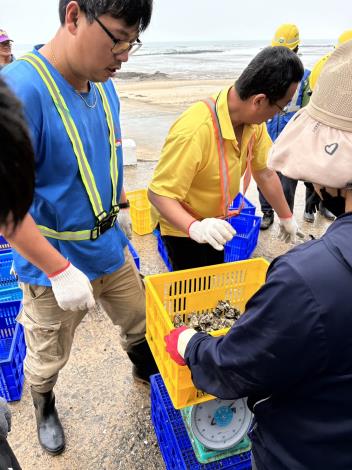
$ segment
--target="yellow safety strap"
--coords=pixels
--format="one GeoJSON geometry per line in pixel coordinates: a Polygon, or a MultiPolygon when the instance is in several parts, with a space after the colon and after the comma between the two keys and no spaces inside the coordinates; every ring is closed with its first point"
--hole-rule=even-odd
{"type": "MultiPolygon", "coordinates": [[[[99,223],[108,216],[107,212],[103,208],[99,192],[98,192],[93,174],[83,148],[83,145],[76,126],[66,103],[55,81],[43,61],[33,53],[29,53],[19,59],[29,62],[36,70],[42,79],[48,90],[51,96],[64,125],[72,144],[74,153],[76,157],[82,181],[86,190],[95,216],[99,223]]],[[[109,137],[111,153],[110,158],[110,169],[112,184],[112,209],[116,208],[118,172],[118,168],[115,144],[115,135],[112,115],[105,92],[101,84],[96,83],[97,88],[101,97],[109,131],[109,137]]],[[[83,240],[90,239],[92,235],[92,230],[58,232],[50,228],[38,225],[41,233],[45,236],[62,240],[83,240]]]]}
{"type": "Polygon", "coordinates": [[[103,107],[106,115],[109,131],[110,147],[111,154],[110,161],[110,169],[112,184],[112,208],[117,202],[117,194],[118,172],[118,168],[116,152],[116,147],[114,127],[113,120],[109,104],[103,87],[101,83],[96,83],[97,88],[99,92],[103,103],[103,107]]]}

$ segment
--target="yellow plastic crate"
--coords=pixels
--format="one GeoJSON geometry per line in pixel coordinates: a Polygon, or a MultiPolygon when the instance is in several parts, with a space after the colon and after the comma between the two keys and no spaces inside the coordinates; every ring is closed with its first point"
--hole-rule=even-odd
{"type": "MultiPolygon", "coordinates": [[[[246,303],[261,286],[264,282],[269,263],[262,257],[248,260],[174,272],[149,276],[145,277],[146,293],[146,337],[173,404],[176,409],[207,401],[214,397],[195,388],[191,379],[191,373],[187,366],[179,366],[170,357],[165,348],[164,336],[168,334],[174,327],[172,322],[175,314],[186,315],[192,312],[200,314],[212,309],[216,306],[219,300],[228,300],[243,313],[246,303]]],[[[229,329],[224,329],[211,333],[215,336],[224,335],[229,329]]]]}
{"type": "Polygon", "coordinates": [[[127,198],[130,203],[130,214],[132,222],[132,227],[133,231],[140,235],[152,233],[154,227],[153,226],[151,216],[151,205],[148,199],[147,194],[147,189],[138,189],[140,190],[131,191],[126,193],[127,198]]]}

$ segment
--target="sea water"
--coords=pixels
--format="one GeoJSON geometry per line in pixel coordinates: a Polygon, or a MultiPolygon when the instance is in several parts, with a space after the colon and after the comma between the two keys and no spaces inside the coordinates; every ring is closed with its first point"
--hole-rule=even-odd
{"type": "MultiPolygon", "coordinates": [[[[255,40],[249,41],[234,40],[232,41],[186,41],[164,42],[147,42],[130,58],[128,62],[123,64],[121,71],[117,74],[123,79],[148,79],[152,78],[159,79],[227,79],[237,77],[255,55],[263,48],[267,46],[267,42],[255,40]]],[[[299,50],[299,55],[305,67],[310,69],[319,58],[333,50],[333,39],[317,39],[313,40],[302,41],[299,50]]],[[[14,56],[19,57],[26,52],[32,49],[32,45],[14,44],[14,56]]]]}

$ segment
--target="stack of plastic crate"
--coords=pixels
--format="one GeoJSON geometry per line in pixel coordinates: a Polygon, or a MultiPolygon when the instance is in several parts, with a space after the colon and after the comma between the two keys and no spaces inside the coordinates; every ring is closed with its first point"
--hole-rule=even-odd
{"type": "Polygon", "coordinates": [[[26,349],[23,329],[21,325],[16,322],[16,318],[20,310],[21,306],[22,293],[19,287],[15,276],[10,273],[13,261],[11,248],[4,238],[0,236],[0,396],[4,397],[7,401],[19,400],[21,398],[24,380],[23,365],[26,349]]]}
{"type": "Polygon", "coordinates": [[[151,417],[159,445],[165,464],[167,470],[224,470],[228,469],[239,470],[251,469],[251,459],[249,451],[236,455],[224,458],[220,460],[203,464],[199,463],[194,452],[180,411],[174,408],[160,374],[151,377],[151,417]]]}

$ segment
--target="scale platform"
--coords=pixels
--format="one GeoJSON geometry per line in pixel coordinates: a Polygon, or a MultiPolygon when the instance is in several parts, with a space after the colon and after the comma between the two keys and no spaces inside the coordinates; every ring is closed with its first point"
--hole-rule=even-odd
{"type": "Polygon", "coordinates": [[[197,458],[200,463],[207,463],[219,460],[251,450],[251,443],[247,435],[252,419],[252,415],[247,406],[245,400],[226,400],[216,399],[201,404],[182,409],[181,412],[192,446],[197,458]]]}
{"type": "Polygon", "coordinates": [[[230,455],[226,454],[219,457],[219,452],[207,449],[201,449],[197,451],[202,459],[202,452],[204,452],[203,456],[209,463],[203,463],[199,462],[187,431],[184,420],[180,411],[174,408],[168,394],[160,374],[151,377],[151,416],[160,449],[167,470],[251,470],[251,454],[248,450],[249,446],[243,447],[246,441],[238,443],[244,448],[238,449],[239,453],[230,455]],[[219,458],[212,459],[216,454],[219,458]]]}

